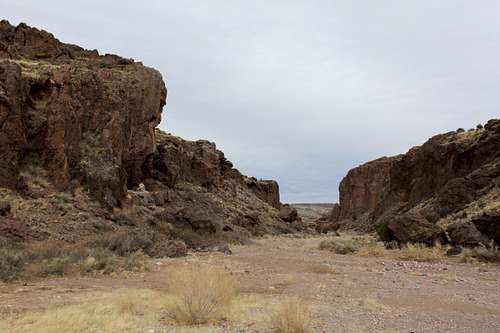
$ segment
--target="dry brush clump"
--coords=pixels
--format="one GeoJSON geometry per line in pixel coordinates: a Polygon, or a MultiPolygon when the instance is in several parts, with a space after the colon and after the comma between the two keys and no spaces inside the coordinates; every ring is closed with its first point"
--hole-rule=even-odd
{"type": "Polygon", "coordinates": [[[135,271],[147,270],[146,259],[140,250],[135,252],[124,253],[121,256],[107,248],[101,247],[90,247],[86,244],[69,244],[55,241],[51,241],[28,245],[4,240],[0,242],[0,280],[6,282],[23,278],[72,275],[85,274],[97,272],[107,274],[124,270],[135,271]]]}
{"type": "Polygon", "coordinates": [[[96,332],[103,333],[130,332],[166,332],[171,330],[165,329],[161,323],[161,312],[165,304],[160,292],[147,289],[127,289],[104,293],[97,293],[95,297],[83,302],[79,302],[57,306],[52,306],[48,304],[46,309],[29,311],[22,313],[0,315],[0,332],[19,333],[57,333],[61,332],[68,333],[96,332]]]}
{"type": "Polygon", "coordinates": [[[223,318],[229,309],[231,304],[238,292],[239,283],[235,276],[222,269],[204,266],[190,266],[176,268],[171,272],[168,278],[167,290],[173,299],[166,309],[167,317],[179,324],[192,325],[206,324],[223,318]]]}
{"type": "Polygon", "coordinates": [[[432,262],[441,260],[445,257],[446,249],[440,243],[436,242],[432,247],[424,244],[398,244],[393,242],[387,243],[381,242],[369,235],[366,236],[342,237],[335,237],[331,239],[322,241],[318,248],[322,250],[328,250],[338,254],[346,255],[347,254],[354,254],[360,256],[366,256],[387,257],[396,259],[409,261],[432,262]]]}
{"type": "Polygon", "coordinates": [[[277,310],[276,312],[271,315],[270,322],[273,332],[278,333],[313,333],[311,326],[311,315],[308,306],[302,301],[298,299],[291,299],[282,304],[277,310]]]}
{"type": "Polygon", "coordinates": [[[461,255],[461,261],[469,263],[481,262],[486,263],[496,263],[500,264],[500,248],[492,244],[488,247],[484,246],[480,246],[473,248],[467,248],[462,251],[461,255]]]}

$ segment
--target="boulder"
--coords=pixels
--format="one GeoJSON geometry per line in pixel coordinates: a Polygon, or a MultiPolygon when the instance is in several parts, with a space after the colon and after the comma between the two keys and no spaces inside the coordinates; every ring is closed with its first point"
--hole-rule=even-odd
{"type": "Polygon", "coordinates": [[[476,217],[472,218],[471,222],[487,239],[495,241],[496,244],[500,244],[500,210],[493,211],[488,211],[476,217]]]}
{"type": "Polygon", "coordinates": [[[283,204],[285,205],[282,205],[279,212],[279,216],[283,221],[287,222],[291,222],[296,221],[299,217],[298,218],[298,213],[296,209],[288,204],[283,204]]]}
{"type": "Polygon", "coordinates": [[[407,213],[407,214],[398,216],[388,222],[387,227],[396,240],[402,243],[422,243],[432,245],[437,241],[443,241],[443,231],[440,227],[429,222],[419,215],[407,213]]]}
{"type": "Polygon", "coordinates": [[[488,238],[483,235],[476,227],[473,223],[469,222],[458,222],[449,226],[446,230],[451,244],[455,245],[472,246],[476,246],[480,244],[485,244],[488,242],[488,238]]]}

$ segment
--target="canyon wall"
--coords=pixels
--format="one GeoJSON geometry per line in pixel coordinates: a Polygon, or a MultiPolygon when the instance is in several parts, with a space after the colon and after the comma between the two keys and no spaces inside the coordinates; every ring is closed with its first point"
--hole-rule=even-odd
{"type": "Polygon", "coordinates": [[[213,143],[204,140],[188,141],[158,130],[167,94],[165,84],[159,72],[136,61],[109,54],[104,55],[59,41],[50,33],[22,24],[13,27],[6,21],[0,21],[0,167],[0,206],[10,207],[0,218],[0,235],[26,240],[58,239],[73,242],[107,233],[122,232],[150,236],[160,243],[166,240],[181,239],[196,247],[206,241],[243,241],[247,236],[296,231],[301,228],[301,221],[289,206],[281,206],[278,183],[271,180],[260,180],[242,175],[213,143]]]}
{"type": "MultiPolygon", "coordinates": [[[[438,240],[463,243],[446,230],[455,228],[475,230],[480,223],[475,221],[493,220],[500,208],[500,120],[490,120],[484,127],[480,126],[476,129],[467,131],[457,131],[435,136],[422,145],[411,149],[406,154],[393,157],[385,157],[352,169],[342,181],[340,187],[340,212],[329,219],[341,228],[368,231],[377,229],[383,238],[403,241],[431,243],[438,240]]],[[[490,223],[491,229],[476,237],[477,242],[495,238],[500,224],[497,219],[494,226],[490,223]]]]}

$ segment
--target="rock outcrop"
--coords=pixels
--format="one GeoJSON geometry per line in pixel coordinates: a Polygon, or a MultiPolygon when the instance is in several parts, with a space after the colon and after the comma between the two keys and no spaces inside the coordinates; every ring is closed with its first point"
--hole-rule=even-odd
{"type": "Polygon", "coordinates": [[[500,204],[500,120],[491,120],[482,128],[466,132],[458,131],[435,136],[421,146],[412,148],[407,154],[391,157],[386,157],[373,161],[351,170],[340,184],[340,212],[330,219],[338,223],[340,228],[352,228],[368,231],[377,229],[384,239],[396,239],[402,242],[420,242],[431,243],[442,238],[443,232],[450,227],[450,233],[444,237],[459,238],[459,241],[449,240],[455,243],[470,243],[473,237],[475,243],[486,238],[494,239],[494,230],[498,220],[493,212],[484,218],[485,211],[498,211],[500,204]],[[471,222],[480,233],[471,238],[460,236],[465,228],[471,232],[471,222]],[[453,225],[460,222],[460,227],[453,225]]]}
{"type": "Polygon", "coordinates": [[[136,234],[149,237],[155,242],[155,253],[178,255],[186,252],[180,240],[192,247],[202,247],[213,241],[243,241],[247,236],[294,231],[300,227],[300,218],[291,211],[285,216],[280,213],[279,187],[275,181],[243,176],[213,143],[204,140],[188,141],[156,130],[166,99],[166,88],[160,73],[137,62],[114,55],[104,55],[60,42],[52,34],[21,24],[14,28],[6,21],[0,21],[0,178],[0,201],[5,203],[0,209],[0,234],[22,240],[54,239],[75,242],[113,232],[136,234]]]}
{"type": "Polygon", "coordinates": [[[16,27],[3,20],[0,25],[0,152],[4,158],[0,162],[0,186],[23,188],[24,184],[19,171],[27,165],[34,164],[43,166],[51,180],[59,190],[67,190],[74,181],[86,184],[97,199],[110,207],[118,206],[126,194],[127,186],[136,186],[143,177],[143,168],[154,153],[154,130],[161,120],[161,112],[166,100],[166,90],[160,73],[131,60],[111,55],[100,56],[96,51],[87,51],[75,46],[61,43],[50,34],[22,24],[16,27]]]}

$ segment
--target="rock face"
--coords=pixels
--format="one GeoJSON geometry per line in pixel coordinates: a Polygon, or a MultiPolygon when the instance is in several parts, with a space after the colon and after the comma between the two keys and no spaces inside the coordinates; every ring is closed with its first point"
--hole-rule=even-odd
{"type": "MultiPolygon", "coordinates": [[[[0,176],[0,200],[21,202],[9,213],[7,208],[0,207],[2,215],[10,215],[2,230],[23,240],[50,238],[73,241],[107,232],[123,231],[153,236],[157,239],[196,239],[208,235],[212,238],[239,239],[246,235],[295,231],[298,225],[288,215],[285,222],[280,216],[279,186],[275,181],[259,180],[242,175],[213,143],[202,140],[191,142],[159,131],[155,128],[160,122],[167,92],[160,73],[137,62],[114,55],[104,55],[60,42],[52,34],[21,24],[14,28],[6,21],[0,21],[0,176]]],[[[184,253],[182,244],[170,242],[164,246],[157,246],[158,253],[184,253]]]]}
{"type": "Polygon", "coordinates": [[[142,177],[143,166],[154,152],[154,129],[160,122],[162,109],[166,100],[166,90],[160,73],[135,62],[115,56],[99,56],[96,52],[86,51],[78,47],[61,43],[50,34],[24,25],[13,27],[3,20],[0,24],[0,94],[1,98],[0,115],[2,130],[0,137],[0,146],[2,156],[10,157],[0,162],[0,185],[23,187],[19,172],[23,165],[34,163],[43,165],[58,188],[65,191],[74,179],[88,185],[97,199],[111,207],[119,204],[126,194],[127,185],[137,184],[142,177]]]}
{"type": "MultiPolygon", "coordinates": [[[[491,120],[483,128],[467,132],[451,132],[433,137],[421,146],[413,148],[406,154],[388,158],[384,157],[351,170],[340,184],[340,214],[330,219],[339,223],[340,228],[353,228],[367,231],[377,229],[384,238],[394,238],[403,242],[409,241],[429,243],[442,238],[441,231],[456,223],[463,223],[473,221],[488,221],[482,227],[481,235],[476,235],[475,239],[494,238],[491,227],[495,218],[482,219],[478,217],[488,209],[498,209],[500,203],[500,120],[491,120]]],[[[457,235],[457,228],[452,228],[453,234],[457,235]]]]}

